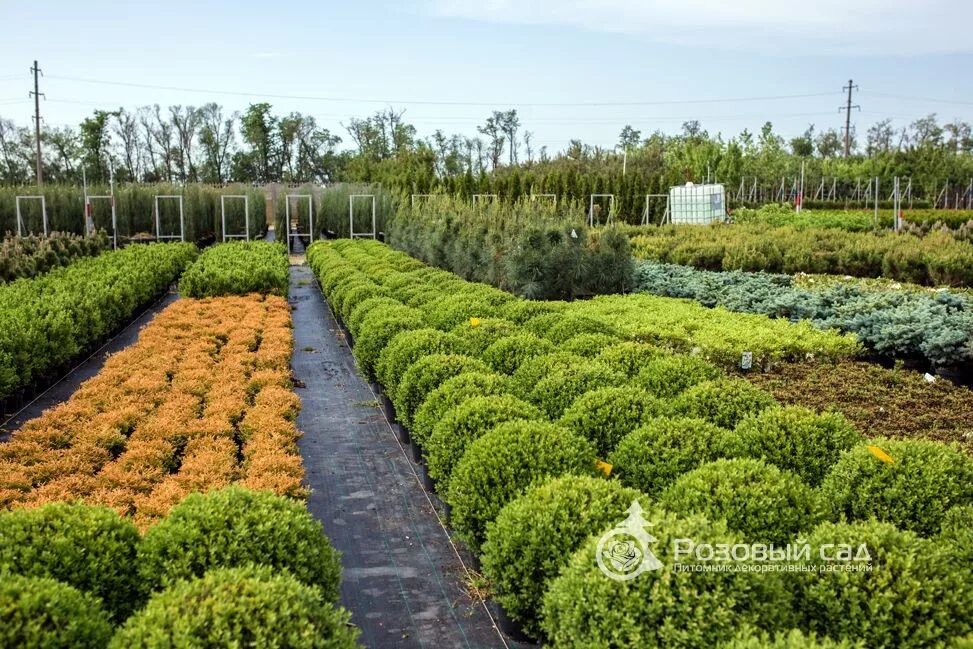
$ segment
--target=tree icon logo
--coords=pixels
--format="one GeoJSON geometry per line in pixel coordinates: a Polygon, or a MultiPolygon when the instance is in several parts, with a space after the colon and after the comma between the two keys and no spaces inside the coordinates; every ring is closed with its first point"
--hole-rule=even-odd
{"type": "Polygon", "coordinates": [[[637,500],[633,500],[627,511],[628,517],[603,535],[599,540],[596,550],[596,559],[599,567],[607,577],[620,581],[627,581],[633,579],[646,571],[658,570],[663,564],[654,556],[648,546],[658,540],[646,531],[645,527],[652,524],[643,518],[643,509],[637,500]]]}

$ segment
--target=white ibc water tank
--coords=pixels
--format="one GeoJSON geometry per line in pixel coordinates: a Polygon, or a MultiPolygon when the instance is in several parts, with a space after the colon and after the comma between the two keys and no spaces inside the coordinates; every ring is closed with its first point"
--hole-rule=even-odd
{"type": "Polygon", "coordinates": [[[670,189],[669,202],[670,222],[674,224],[706,224],[723,222],[726,217],[725,188],[720,184],[708,184],[696,185],[691,182],[683,186],[675,186],[670,189]]]}

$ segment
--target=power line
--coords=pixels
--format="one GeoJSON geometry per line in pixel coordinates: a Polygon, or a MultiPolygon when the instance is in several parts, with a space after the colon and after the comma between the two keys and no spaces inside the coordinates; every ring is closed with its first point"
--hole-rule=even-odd
{"type": "Polygon", "coordinates": [[[172,86],[52,75],[46,78],[73,82],[171,91],[234,96],[333,102],[417,105],[467,106],[492,107],[502,105],[539,107],[588,107],[670,105],[720,103],[751,102],[796,99],[816,97],[833,96],[835,92],[750,97],[647,101],[611,102],[477,102],[359,98],[232,91],[172,86]]]}

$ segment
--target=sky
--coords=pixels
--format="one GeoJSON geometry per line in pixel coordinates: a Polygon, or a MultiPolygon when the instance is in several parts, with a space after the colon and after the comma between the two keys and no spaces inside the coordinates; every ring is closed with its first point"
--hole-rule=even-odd
{"type": "Polygon", "coordinates": [[[75,125],[96,109],[217,102],[233,112],[259,100],[272,103],[278,113],[301,111],[350,143],[342,124],[390,106],[401,110],[424,138],[436,129],[471,136],[492,110],[518,109],[523,128],[534,133],[535,148],[563,149],[572,138],[607,147],[616,145],[620,129],[628,123],[646,135],[654,131],[677,132],[684,121],[699,119],[706,130],[729,137],[771,121],[780,135],[794,138],[813,123],[818,130],[843,127],[844,84],[855,80],[853,123],[861,138],[870,124],[889,116],[897,128],[933,112],[944,122],[960,118],[973,123],[973,37],[973,1],[957,0],[816,0],[812,3],[777,0],[405,0],[227,2],[168,0],[163,3],[0,0],[0,116],[28,126],[33,114],[31,65],[36,58],[41,68],[42,116],[48,125],[75,125]]]}

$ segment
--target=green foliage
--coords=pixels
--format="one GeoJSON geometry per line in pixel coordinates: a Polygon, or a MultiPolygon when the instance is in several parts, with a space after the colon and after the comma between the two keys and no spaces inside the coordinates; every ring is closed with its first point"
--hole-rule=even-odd
{"type": "Polygon", "coordinates": [[[560,346],[560,349],[569,353],[574,353],[587,358],[595,358],[606,348],[618,342],[618,338],[614,335],[602,333],[583,333],[565,340],[560,346]]]}
{"type": "Polygon", "coordinates": [[[397,416],[404,425],[411,426],[413,416],[429,394],[447,380],[465,372],[489,372],[490,368],[478,359],[459,354],[434,354],[424,357],[408,368],[401,379],[398,390],[393,398],[397,416]]]}
{"type": "Polygon", "coordinates": [[[565,302],[523,299],[509,302],[503,305],[500,309],[499,315],[504,318],[518,324],[522,325],[530,319],[543,314],[555,313],[564,309],[569,305],[565,302]]]}
{"type": "Polygon", "coordinates": [[[512,376],[514,386],[518,393],[525,396],[529,394],[541,379],[559,370],[572,367],[579,363],[587,362],[583,357],[567,352],[552,352],[552,353],[529,357],[519,364],[512,376]]]}
{"type": "Polygon", "coordinates": [[[548,478],[566,474],[588,475],[594,472],[594,451],[588,442],[579,436],[553,424],[534,421],[512,421],[500,425],[470,443],[462,458],[453,471],[445,500],[451,507],[451,520],[455,528],[476,552],[484,539],[487,524],[495,518],[503,506],[532,486],[548,478]]]}
{"type": "Polygon", "coordinates": [[[509,394],[492,396],[472,397],[444,413],[443,418],[434,426],[425,447],[429,477],[436,481],[439,491],[446,492],[454,469],[470,443],[502,423],[520,420],[539,420],[544,418],[538,409],[509,394]]]}
{"type": "Polygon", "coordinates": [[[606,457],[616,446],[621,439],[653,418],[663,414],[664,406],[646,391],[631,387],[606,387],[588,392],[577,398],[564,413],[560,421],[561,425],[576,432],[594,444],[598,457],[606,457]]]}
{"type": "Polygon", "coordinates": [[[769,409],[743,419],[737,426],[731,440],[733,448],[731,452],[734,456],[757,458],[798,475],[811,486],[815,487],[820,484],[842,453],[861,441],[861,435],[838,413],[816,413],[812,410],[797,406],[769,409]]]}
{"type": "Polygon", "coordinates": [[[266,492],[257,492],[237,487],[229,487],[204,494],[192,493],[172,509],[166,518],[147,532],[139,549],[139,569],[148,588],[159,589],[168,587],[180,580],[201,576],[213,568],[231,568],[258,564],[289,572],[302,582],[318,588],[327,601],[337,601],[340,570],[339,554],[332,547],[320,524],[300,502],[266,492]]]}
{"type": "Polygon", "coordinates": [[[0,571],[30,577],[50,577],[100,598],[106,608],[117,621],[123,620],[140,605],[144,594],[139,578],[136,557],[140,537],[135,527],[110,509],[79,504],[51,503],[36,509],[18,509],[0,513],[0,571]]]}
{"type": "Polygon", "coordinates": [[[585,360],[557,371],[539,380],[530,393],[529,400],[540,407],[550,419],[557,419],[579,397],[587,392],[598,388],[623,384],[626,377],[597,361],[585,360]]]}
{"type": "Polygon", "coordinates": [[[725,519],[731,530],[738,532],[749,542],[763,542],[783,545],[801,530],[809,529],[824,518],[824,507],[817,493],[803,482],[796,474],[781,470],[760,460],[742,458],[738,459],[719,459],[705,464],[679,477],[661,496],[659,501],[662,506],[678,514],[701,513],[711,519],[725,519]]]}
{"type": "Polygon", "coordinates": [[[555,348],[552,343],[527,332],[521,332],[499,338],[483,351],[481,358],[498,372],[505,374],[513,374],[524,361],[542,355],[553,353],[555,348]]]}
{"type": "Polygon", "coordinates": [[[642,515],[652,525],[645,529],[657,540],[649,547],[662,565],[660,569],[646,571],[628,582],[607,578],[596,564],[597,537],[593,537],[578,550],[548,589],[543,601],[541,625],[552,646],[565,649],[638,647],[649,649],[667,647],[691,649],[716,646],[721,641],[729,640],[742,625],[750,624],[769,631],[792,627],[791,601],[780,576],[774,573],[694,572],[673,570],[675,539],[703,539],[712,544],[741,542],[740,537],[730,534],[722,522],[711,522],[697,515],[681,518],[660,509],[650,509],[642,515]]]}
{"type": "Polygon", "coordinates": [[[840,544],[851,546],[852,557],[864,543],[869,557],[871,571],[827,571],[800,573],[795,582],[798,607],[804,618],[802,628],[835,638],[860,639],[871,649],[942,646],[949,638],[969,633],[971,629],[970,609],[973,604],[973,585],[968,575],[950,564],[933,542],[919,538],[911,532],[897,530],[893,525],[873,521],[850,524],[823,523],[808,536],[811,558],[819,558],[823,549],[827,556],[836,556],[840,544]]]}
{"type": "Polygon", "coordinates": [[[288,573],[262,567],[211,570],[201,578],[179,582],[167,590],[153,596],[145,608],[134,616],[117,632],[110,645],[112,649],[153,649],[160,647],[187,649],[202,647],[284,647],[295,649],[354,649],[358,632],[350,625],[350,614],[332,604],[333,600],[318,589],[302,583],[288,573]]]}
{"type": "Polygon", "coordinates": [[[702,464],[724,456],[731,432],[701,419],[683,418],[657,418],[622,438],[615,449],[608,457],[608,462],[613,465],[613,472],[618,475],[622,483],[650,495],[655,496],[670,486],[682,475],[697,468],[702,464]]]}
{"type": "Polygon", "coordinates": [[[462,347],[462,342],[457,336],[434,329],[426,328],[401,332],[391,339],[380,355],[376,364],[375,374],[389,395],[395,395],[401,378],[412,365],[425,356],[434,354],[459,353],[462,347]]]}
{"type": "Polygon", "coordinates": [[[254,292],[287,296],[289,280],[289,266],[286,250],[282,244],[259,241],[244,242],[240,241],[220,244],[205,250],[183,275],[179,285],[180,295],[196,298],[227,295],[242,295],[254,292]]]}
{"type": "Polygon", "coordinates": [[[530,490],[504,507],[493,522],[488,525],[482,560],[484,576],[490,580],[496,598],[512,618],[518,620],[535,638],[539,633],[539,617],[542,598],[549,584],[588,537],[608,529],[626,518],[626,512],[634,500],[640,499],[645,508],[648,500],[637,491],[623,487],[616,482],[594,477],[570,475],[552,479],[530,490]]]}
{"type": "Polygon", "coordinates": [[[546,337],[556,343],[564,343],[568,340],[580,334],[602,334],[610,336],[617,336],[618,332],[615,328],[598,319],[569,313],[558,316],[546,331],[546,337]]]}
{"type": "Polygon", "coordinates": [[[776,404],[772,396],[743,379],[737,378],[724,378],[700,383],[682,392],[673,403],[673,411],[680,415],[703,418],[725,428],[733,428],[745,417],[756,414],[776,404]]]}
{"type": "Polygon", "coordinates": [[[365,317],[375,310],[381,312],[390,307],[401,307],[402,305],[399,301],[388,297],[371,297],[362,301],[355,305],[350,314],[344,321],[351,334],[356,337],[359,333],[361,324],[365,317]]]}
{"type": "Polygon", "coordinates": [[[852,521],[872,518],[893,523],[901,529],[914,531],[926,537],[939,532],[946,512],[955,505],[973,505],[973,459],[958,449],[938,442],[922,440],[893,440],[878,438],[853,448],[842,455],[822,483],[821,490],[832,507],[835,515],[843,516],[852,521]],[[894,461],[888,465],[870,452],[868,445],[877,446],[894,461]]]}
{"type": "Polygon", "coordinates": [[[626,342],[618,342],[603,349],[596,359],[623,373],[630,378],[638,375],[644,366],[655,359],[662,356],[666,353],[659,348],[649,344],[630,341],[626,342]]]}
{"type": "Polygon", "coordinates": [[[446,380],[438,387],[429,393],[422,405],[415,412],[410,433],[411,438],[421,445],[425,444],[435,427],[443,418],[448,411],[472,397],[508,394],[512,393],[512,384],[509,377],[490,372],[465,372],[446,380]]]}
{"type": "Polygon", "coordinates": [[[112,634],[112,627],[97,598],[51,578],[33,578],[4,575],[0,582],[0,647],[32,649],[102,649],[107,646],[112,634]]]}
{"type": "Polygon", "coordinates": [[[489,293],[483,289],[488,288],[471,285],[451,294],[446,295],[423,305],[422,309],[430,326],[446,331],[451,330],[464,323],[468,324],[471,318],[485,319],[494,317],[498,310],[498,305],[514,297],[489,288],[489,293]]]}
{"type": "Polygon", "coordinates": [[[81,260],[37,278],[19,280],[0,286],[0,399],[37,381],[77,356],[86,348],[119,328],[125,320],[167,288],[198,253],[193,245],[180,243],[134,246],[81,260]]]}
{"type": "Polygon", "coordinates": [[[700,383],[720,378],[724,374],[719,368],[699,357],[679,354],[649,359],[638,372],[635,384],[645,389],[651,394],[664,399],[674,398],[689,388],[700,383]]]}
{"type": "Polygon", "coordinates": [[[384,307],[372,309],[361,319],[355,339],[353,353],[365,378],[370,381],[375,379],[375,366],[382,351],[397,334],[406,331],[424,328],[425,322],[418,310],[401,305],[397,307],[384,307]]]}
{"type": "Polygon", "coordinates": [[[806,635],[799,630],[795,629],[772,636],[765,632],[759,632],[748,627],[736,635],[732,640],[720,644],[718,649],[865,649],[864,643],[847,640],[835,640],[812,633],[806,635]]]}
{"type": "Polygon", "coordinates": [[[512,322],[497,318],[483,318],[472,321],[462,322],[453,329],[453,333],[462,338],[468,354],[480,357],[486,349],[495,342],[503,337],[515,334],[519,331],[519,327],[512,322]]]}
{"type": "Polygon", "coordinates": [[[18,237],[11,233],[5,235],[0,246],[0,283],[8,282],[17,279],[34,277],[45,273],[54,268],[68,265],[81,258],[95,256],[110,248],[111,242],[103,231],[99,231],[96,235],[82,236],[61,232],[51,232],[49,236],[29,235],[18,237]]]}

